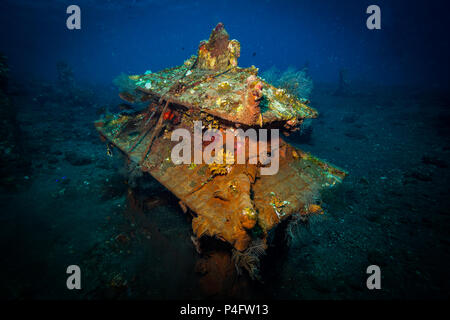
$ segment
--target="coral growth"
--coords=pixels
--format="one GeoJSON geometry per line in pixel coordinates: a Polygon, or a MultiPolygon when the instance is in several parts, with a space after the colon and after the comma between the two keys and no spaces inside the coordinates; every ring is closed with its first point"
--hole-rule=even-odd
{"type": "Polygon", "coordinates": [[[220,175],[224,175],[228,174],[231,169],[231,165],[227,163],[234,163],[234,158],[230,151],[224,152],[221,148],[218,152],[217,157],[218,159],[222,158],[223,159],[222,163],[220,163],[214,162],[208,165],[209,170],[213,177],[214,176],[220,175]]]}
{"type": "Polygon", "coordinates": [[[261,110],[259,105],[263,95],[262,91],[263,85],[261,81],[254,75],[250,75],[246,80],[246,89],[245,110],[245,115],[249,123],[257,123],[262,126],[261,110]]]}
{"type": "Polygon", "coordinates": [[[307,67],[300,70],[293,67],[289,67],[283,72],[282,72],[274,66],[266,71],[262,73],[262,78],[276,87],[279,87],[284,89],[290,94],[297,96],[298,98],[309,99],[310,96],[313,89],[313,81],[309,76],[307,67]]]}
{"type": "Polygon", "coordinates": [[[213,163],[209,165],[209,169],[212,175],[214,176],[221,175],[225,175],[228,173],[228,169],[226,164],[223,164],[213,163]]]}
{"type": "Polygon", "coordinates": [[[95,124],[100,134],[124,152],[131,159],[140,158],[141,168],[169,189],[192,213],[192,228],[196,238],[214,238],[228,243],[227,247],[233,247],[233,261],[238,271],[246,270],[253,279],[259,278],[260,257],[265,254],[266,241],[271,241],[273,229],[292,214],[304,210],[304,204],[314,204],[310,199],[314,189],[332,185],[343,179],[344,172],[300,150],[294,148],[278,137],[270,143],[270,152],[265,159],[279,150],[280,160],[278,174],[264,174],[262,167],[270,164],[268,160],[252,161],[260,150],[251,146],[254,141],[259,148],[268,141],[262,135],[244,134],[245,141],[239,129],[283,128],[282,133],[294,132],[305,119],[316,118],[319,112],[308,106],[307,98],[312,90],[312,81],[307,75],[307,70],[287,69],[271,82],[285,88],[277,88],[258,77],[258,67],[236,68],[239,54],[239,42],[231,40],[220,22],[210,35],[209,40],[200,42],[197,57],[193,56],[182,65],[139,76],[120,76],[115,82],[123,91],[136,89],[133,94],[121,94],[121,98],[127,101],[158,101],[160,117],[155,126],[147,126],[148,110],[142,110],[119,117],[106,116],[95,124]],[[202,158],[206,164],[175,165],[170,163],[170,150],[174,146],[169,136],[173,130],[182,129],[195,133],[197,120],[202,120],[201,129],[210,129],[216,132],[205,132],[202,140],[194,143],[194,151],[202,150],[202,158]],[[226,143],[228,153],[224,153],[223,132],[235,146],[226,143]],[[134,149],[136,136],[142,137],[136,141],[147,146],[134,149]],[[235,155],[245,160],[236,165],[235,155]],[[180,123],[176,122],[177,112],[181,118],[180,123]],[[234,148],[234,156],[228,148],[234,148]],[[161,131],[163,138],[159,139],[161,131]]]}
{"type": "Polygon", "coordinates": [[[290,245],[297,239],[299,238],[299,227],[300,225],[305,223],[308,221],[306,216],[297,213],[292,215],[291,216],[286,227],[285,239],[287,244],[290,245]]]}
{"type": "Polygon", "coordinates": [[[237,60],[240,55],[240,43],[236,40],[229,40],[229,36],[222,23],[218,23],[211,33],[210,37],[208,41],[202,41],[199,46],[197,67],[201,69],[214,70],[221,70],[223,71],[237,66],[237,60]]]}
{"type": "Polygon", "coordinates": [[[275,193],[271,192],[271,196],[270,203],[274,209],[275,211],[275,212],[279,218],[284,215],[283,208],[287,205],[289,205],[289,202],[280,200],[279,198],[275,193]]]}
{"type": "Polygon", "coordinates": [[[310,204],[307,208],[307,212],[311,214],[323,214],[324,212],[321,206],[316,204],[310,204]]]}
{"type": "Polygon", "coordinates": [[[266,253],[267,246],[264,240],[258,239],[252,242],[247,249],[242,252],[233,248],[232,260],[235,265],[238,274],[241,275],[245,269],[253,280],[260,280],[260,263],[261,257],[265,255],[266,253]]]}
{"type": "Polygon", "coordinates": [[[130,77],[124,73],[120,73],[113,81],[113,84],[118,88],[120,92],[129,92],[127,93],[133,92],[136,88],[136,81],[133,80],[133,76],[130,77]]]}

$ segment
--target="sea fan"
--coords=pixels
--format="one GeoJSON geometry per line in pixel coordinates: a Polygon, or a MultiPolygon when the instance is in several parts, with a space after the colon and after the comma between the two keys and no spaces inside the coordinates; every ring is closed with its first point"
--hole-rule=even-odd
{"type": "Polygon", "coordinates": [[[243,270],[245,269],[253,280],[261,280],[259,272],[260,268],[260,261],[261,257],[265,255],[267,246],[263,239],[254,240],[246,250],[242,252],[233,248],[232,260],[235,265],[238,275],[241,275],[243,270]]]}
{"type": "Polygon", "coordinates": [[[285,239],[287,245],[292,245],[295,240],[299,238],[299,225],[305,222],[305,217],[298,213],[294,213],[296,214],[292,214],[286,228],[285,239]]]}
{"type": "Polygon", "coordinates": [[[310,219],[312,215],[317,214],[323,213],[323,211],[317,203],[321,202],[320,192],[318,188],[308,188],[303,193],[303,201],[304,205],[302,211],[297,213],[292,214],[286,228],[285,239],[288,245],[291,245],[295,242],[300,238],[299,230],[301,225],[308,224],[310,219]]]}
{"type": "Polygon", "coordinates": [[[129,76],[124,73],[120,73],[113,81],[113,84],[118,88],[120,92],[133,92],[136,88],[136,82],[132,80],[129,76]]]}
{"type": "Polygon", "coordinates": [[[273,85],[276,85],[281,76],[281,72],[277,67],[273,66],[271,68],[265,71],[261,74],[261,77],[267,82],[273,85]]]}
{"type": "Polygon", "coordinates": [[[277,87],[283,88],[289,93],[298,97],[302,99],[308,99],[310,96],[313,89],[313,83],[312,79],[308,75],[308,70],[306,67],[300,70],[294,67],[290,67],[283,72],[281,72],[275,67],[273,67],[262,73],[262,77],[268,82],[277,87]]]}

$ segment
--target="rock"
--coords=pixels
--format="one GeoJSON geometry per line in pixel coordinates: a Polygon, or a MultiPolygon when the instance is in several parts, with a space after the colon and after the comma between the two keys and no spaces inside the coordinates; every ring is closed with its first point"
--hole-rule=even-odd
{"type": "Polygon", "coordinates": [[[54,157],[49,157],[47,160],[48,163],[51,164],[55,164],[59,162],[58,158],[54,157]]]}
{"type": "Polygon", "coordinates": [[[82,154],[70,151],[65,153],[65,160],[69,162],[71,165],[76,166],[82,166],[90,164],[93,162],[93,159],[87,155],[86,154],[82,154]]]}
{"type": "Polygon", "coordinates": [[[415,170],[407,174],[407,177],[412,178],[416,180],[427,182],[428,182],[432,181],[432,177],[430,173],[427,173],[415,170]]]}
{"type": "Polygon", "coordinates": [[[361,177],[359,181],[360,184],[369,185],[369,182],[366,177],[361,177]]]}
{"type": "Polygon", "coordinates": [[[448,167],[447,163],[443,160],[435,157],[429,156],[423,156],[422,159],[422,163],[426,164],[427,165],[431,165],[435,166],[439,168],[448,168],[448,167]]]}
{"type": "Polygon", "coordinates": [[[367,140],[367,136],[360,132],[355,130],[353,131],[348,131],[344,133],[347,137],[358,140],[367,140]]]}

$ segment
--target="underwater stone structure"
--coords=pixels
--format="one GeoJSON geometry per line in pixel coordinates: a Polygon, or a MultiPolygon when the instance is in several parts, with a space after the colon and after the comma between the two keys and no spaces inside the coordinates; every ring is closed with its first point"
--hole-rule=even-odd
{"type": "MultiPolygon", "coordinates": [[[[266,250],[268,236],[280,222],[294,218],[306,219],[311,214],[324,213],[316,201],[320,190],[341,182],[347,173],[340,169],[288,144],[280,137],[278,150],[270,150],[279,153],[279,169],[276,175],[261,175],[259,169],[267,165],[260,161],[255,164],[248,163],[252,151],[245,151],[246,164],[211,163],[193,164],[175,164],[171,159],[171,151],[178,142],[171,140],[171,134],[174,130],[182,128],[194,135],[194,121],[202,121],[204,128],[216,129],[225,136],[227,132],[239,129],[277,129],[286,134],[298,130],[304,120],[317,117],[319,113],[308,105],[309,101],[292,95],[260,79],[257,67],[242,68],[238,66],[240,43],[236,40],[231,40],[223,25],[219,23],[213,30],[208,41],[201,41],[197,53],[179,66],[166,69],[156,73],[147,72],[142,75],[130,75],[129,79],[135,82],[135,90],[120,93],[121,98],[131,104],[145,102],[148,106],[145,110],[128,113],[110,114],[95,122],[95,126],[108,147],[113,146],[120,150],[130,161],[155,178],[177,197],[183,210],[192,212],[192,227],[196,238],[194,242],[210,237],[217,238],[229,244],[236,258],[254,251],[255,246],[266,250]]],[[[200,148],[204,151],[209,142],[202,141],[200,148]]],[[[225,160],[229,155],[228,150],[222,154],[225,160]]],[[[251,273],[254,267],[244,267],[251,273]]],[[[192,155],[196,150],[192,146],[192,155]]]]}

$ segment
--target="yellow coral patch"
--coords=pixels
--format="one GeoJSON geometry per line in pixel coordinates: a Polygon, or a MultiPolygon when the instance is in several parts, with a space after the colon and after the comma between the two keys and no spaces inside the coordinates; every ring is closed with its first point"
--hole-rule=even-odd
{"type": "Polygon", "coordinates": [[[314,213],[323,214],[324,212],[320,205],[314,204],[310,204],[308,207],[308,212],[310,213],[314,213]]]}

